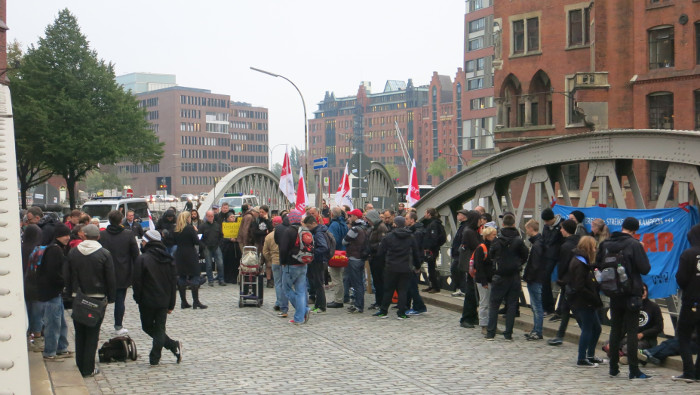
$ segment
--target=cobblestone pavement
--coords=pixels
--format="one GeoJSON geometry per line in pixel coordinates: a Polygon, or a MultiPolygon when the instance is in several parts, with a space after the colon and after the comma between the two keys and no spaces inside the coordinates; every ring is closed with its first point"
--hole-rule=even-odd
{"type": "MultiPolygon", "coordinates": [[[[312,316],[308,324],[299,326],[290,325],[287,319],[278,318],[273,310],[274,292],[268,288],[263,307],[238,308],[237,285],[202,287],[201,300],[210,307],[206,310],[176,309],[168,318],[167,333],[184,344],[184,361],[178,365],[171,353],[165,349],[160,367],[149,367],[150,338],[141,331],[137,308],[129,291],[124,325],[137,343],[140,355],[136,362],[101,364],[101,374],[86,381],[91,394],[146,394],[313,393],[450,393],[596,393],[679,393],[700,390],[700,384],[673,383],[669,378],[678,372],[656,367],[643,369],[653,379],[641,382],[627,380],[625,365],[620,378],[609,378],[607,365],[597,368],[575,368],[577,346],[568,342],[559,347],[548,346],[543,342],[527,342],[517,329],[514,342],[506,342],[499,336],[495,342],[485,342],[478,329],[465,329],[458,326],[458,314],[430,305],[428,314],[403,321],[396,320],[392,312],[389,319],[376,319],[371,313],[349,314],[343,309],[329,309],[327,314],[312,316]]],[[[111,304],[101,331],[100,344],[112,336],[113,318],[111,304]]]]}

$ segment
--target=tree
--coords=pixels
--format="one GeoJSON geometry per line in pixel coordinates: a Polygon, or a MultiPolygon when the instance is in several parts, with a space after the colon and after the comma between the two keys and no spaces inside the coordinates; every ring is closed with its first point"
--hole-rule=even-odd
{"type": "Polygon", "coordinates": [[[123,173],[118,172],[115,166],[102,166],[99,171],[91,171],[86,174],[85,179],[86,189],[88,193],[95,193],[107,189],[116,189],[121,191],[123,187],[129,183],[128,177],[123,173]]]}
{"type": "Polygon", "coordinates": [[[15,144],[16,152],[22,153],[17,155],[17,174],[20,185],[20,195],[22,208],[27,208],[27,193],[31,188],[44,183],[53,175],[42,155],[43,149],[41,142],[41,130],[45,129],[48,121],[45,109],[39,105],[18,78],[19,70],[17,66],[21,65],[23,56],[20,43],[16,40],[8,46],[8,63],[10,67],[7,74],[12,84],[12,98],[15,133],[15,144]],[[18,83],[13,82],[17,79],[18,83]]]}
{"type": "Polygon", "coordinates": [[[441,180],[443,176],[444,177],[447,172],[448,168],[447,162],[444,157],[441,157],[431,163],[428,168],[428,173],[435,177],[439,177],[441,180]]]}
{"type": "Polygon", "coordinates": [[[384,166],[392,180],[396,184],[397,180],[399,179],[400,175],[398,168],[393,164],[388,164],[384,166]]]}
{"type": "Polygon", "coordinates": [[[274,163],[270,171],[278,177],[280,177],[282,172],[282,164],[278,163],[274,163]]]}
{"type": "MultiPolygon", "coordinates": [[[[42,158],[51,172],[63,176],[66,182],[71,209],[75,207],[76,197],[75,184],[91,170],[96,170],[100,164],[113,164],[120,161],[129,161],[139,164],[157,164],[163,156],[162,144],[148,127],[145,109],[139,107],[137,99],[116,84],[113,65],[97,58],[97,53],[90,49],[87,39],[81,32],[76,19],[68,10],[64,8],[53,23],[46,28],[45,37],[40,38],[37,47],[32,45],[22,59],[22,65],[18,73],[18,83],[32,99],[28,104],[27,113],[45,114],[45,121],[35,128],[36,138],[30,140],[40,146],[42,158]]],[[[18,144],[18,157],[26,154],[18,144]]],[[[29,132],[20,129],[17,134],[29,132]]]]}

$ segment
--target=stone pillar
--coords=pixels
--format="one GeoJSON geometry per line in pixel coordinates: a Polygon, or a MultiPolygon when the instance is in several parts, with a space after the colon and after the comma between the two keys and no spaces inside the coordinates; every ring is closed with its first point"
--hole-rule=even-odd
{"type": "Polygon", "coordinates": [[[532,126],[532,112],[531,114],[532,108],[531,109],[532,101],[532,96],[530,95],[523,95],[522,99],[524,100],[525,104],[525,114],[524,125],[525,127],[532,126]]]}
{"type": "Polygon", "coordinates": [[[501,128],[505,127],[506,123],[504,117],[504,99],[499,97],[495,97],[494,100],[497,110],[496,124],[495,127],[497,128],[501,128]]]}

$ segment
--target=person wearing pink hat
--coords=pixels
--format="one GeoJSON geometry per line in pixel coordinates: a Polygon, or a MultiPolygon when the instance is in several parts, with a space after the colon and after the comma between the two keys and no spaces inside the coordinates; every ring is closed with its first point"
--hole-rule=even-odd
{"type": "Polygon", "coordinates": [[[354,304],[348,307],[349,313],[362,313],[364,310],[364,304],[365,284],[363,278],[366,256],[368,249],[368,238],[369,228],[366,222],[362,219],[363,213],[358,209],[354,209],[347,214],[350,222],[350,228],[342,242],[346,247],[346,251],[349,261],[346,269],[350,282],[350,287],[354,289],[354,304]]]}

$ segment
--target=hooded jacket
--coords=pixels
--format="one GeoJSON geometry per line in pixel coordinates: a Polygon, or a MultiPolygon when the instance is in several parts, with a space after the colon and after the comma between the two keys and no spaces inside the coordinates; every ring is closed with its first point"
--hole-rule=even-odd
{"type": "Polygon", "coordinates": [[[41,234],[42,238],[41,245],[49,245],[55,240],[54,235],[55,227],[62,222],[57,220],[49,214],[45,214],[40,220],[37,225],[42,230],[41,234]]]}
{"type": "MultiPolygon", "coordinates": [[[[424,226],[426,231],[423,240],[423,249],[431,250],[436,256],[441,246],[438,242],[438,236],[441,232],[438,227],[443,227],[443,225],[440,218],[431,218],[423,221],[424,226]]],[[[444,229],[441,231],[444,232],[444,229]]]]}
{"type": "Polygon", "coordinates": [[[451,242],[450,253],[452,260],[457,260],[459,256],[460,248],[462,241],[462,236],[464,231],[466,227],[467,220],[460,222],[459,226],[451,242]]]}
{"type": "Polygon", "coordinates": [[[174,233],[176,224],[175,221],[175,212],[172,210],[167,210],[163,215],[158,221],[156,226],[156,230],[160,231],[163,238],[163,243],[167,248],[171,247],[175,245],[175,237],[174,233]]]}
{"type": "Polygon", "coordinates": [[[274,238],[277,243],[279,248],[280,264],[283,265],[299,265],[302,264],[292,257],[292,250],[296,243],[298,236],[298,231],[301,224],[296,223],[296,224],[285,225],[283,221],[283,224],[276,227],[274,234],[275,234],[274,238]]]}
{"type": "Polygon", "coordinates": [[[348,229],[347,224],[345,219],[342,215],[332,219],[328,229],[333,235],[336,241],[336,250],[345,251],[346,247],[343,245],[342,241],[347,233],[348,229]]]}
{"type": "Polygon", "coordinates": [[[417,222],[413,225],[408,228],[413,233],[414,237],[415,243],[418,249],[421,262],[424,260],[424,251],[422,247],[422,241],[425,234],[425,229],[423,223],[417,222]]]}
{"type": "Polygon", "coordinates": [[[491,257],[488,253],[492,242],[485,239],[483,243],[486,248],[486,253],[484,252],[484,248],[479,245],[476,247],[473,253],[474,259],[474,265],[476,272],[475,278],[474,279],[476,283],[486,286],[490,283],[494,274],[495,274],[493,264],[491,257]]]}
{"type": "Polygon", "coordinates": [[[253,224],[255,223],[255,219],[251,211],[249,209],[242,217],[238,235],[237,240],[241,249],[245,246],[254,246],[254,239],[252,229],[253,224]]]}
{"type": "Polygon", "coordinates": [[[465,222],[465,226],[460,238],[461,240],[459,251],[457,255],[461,257],[460,261],[464,262],[465,258],[468,265],[468,261],[478,245],[481,244],[482,240],[481,236],[478,231],[478,223],[481,216],[477,211],[471,210],[467,214],[467,218],[465,222]]]}
{"type": "Polygon", "coordinates": [[[682,291],[682,302],[687,304],[700,303],[700,224],[692,227],[687,236],[691,246],[683,252],[680,257],[678,270],[676,276],[676,281],[679,287],[682,291]]]}
{"type": "Polygon", "coordinates": [[[314,264],[327,265],[329,258],[329,247],[327,239],[325,234],[328,229],[325,225],[319,224],[312,230],[314,242],[314,264]]]}
{"type": "Polygon", "coordinates": [[[542,232],[544,247],[544,258],[549,275],[553,271],[559,260],[559,256],[560,248],[564,240],[564,238],[561,232],[561,226],[562,220],[561,216],[557,214],[554,222],[551,226],[545,224],[542,232]]]}
{"type": "Polygon", "coordinates": [[[133,232],[118,225],[109,224],[106,229],[100,232],[100,236],[99,243],[111,253],[114,266],[116,279],[116,287],[119,289],[128,288],[132,283],[133,264],[135,260],[139,255],[139,249],[133,232]]]}
{"type": "Polygon", "coordinates": [[[133,295],[135,302],[141,306],[157,309],[164,309],[173,310],[175,306],[177,285],[176,284],[176,269],[174,261],[171,255],[166,252],[164,244],[157,241],[152,241],[147,243],[143,249],[143,254],[137,258],[134,265],[133,288],[133,295]]]}
{"type": "Polygon", "coordinates": [[[23,235],[21,251],[23,273],[26,273],[28,264],[28,259],[35,247],[41,245],[42,236],[42,232],[40,228],[36,225],[32,224],[27,226],[24,231],[23,235]]]}
{"type": "Polygon", "coordinates": [[[116,291],[116,281],[114,267],[111,254],[107,249],[103,248],[99,242],[95,240],[85,240],[69,252],[68,257],[70,269],[70,290],[75,294],[79,289],[88,296],[99,298],[107,297],[110,304],[115,301],[116,291]]]}
{"type": "Polygon", "coordinates": [[[359,219],[350,225],[352,225],[343,239],[342,243],[346,248],[346,255],[350,258],[359,259],[363,259],[364,245],[368,236],[368,226],[363,220],[359,219]]]}
{"type": "Polygon", "coordinates": [[[519,272],[511,273],[506,272],[508,268],[517,267],[519,269],[526,261],[528,257],[528,250],[520,236],[518,229],[511,227],[504,227],[497,238],[492,241],[491,246],[488,253],[494,263],[494,275],[507,276],[518,275],[519,272]]]}
{"type": "Polygon", "coordinates": [[[389,232],[390,230],[384,222],[380,221],[372,227],[372,230],[369,237],[369,248],[372,258],[378,257],[378,249],[381,242],[389,232]]]}
{"type": "Polygon", "coordinates": [[[557,266],[557,274],[559,280],[563,279],[570,266],[571,259],[574,255],[573,256],[573,251],[577,246],[581,236],[575,234],[569,236],[565,238],[560,248],[559,253],[559,258],[557,266]]]}
{"type": "Polygon", "coordinates": [[[411,230],[405,227],[397,228],[386,236],[379,245],[377,252],[377,256],[384,261],[386,270],[390,272],[403,273],[409,273],[414,269],[419,269],[421,265],[417,244],[416,244],[411,230]]]}
{"type": "Polygon", "coordinates": [[[567,284],[567,300],[575,310],[580,309],[596,309],[603,306],[600,298],[599,293],[593,272],[593,268],[590,263],[584,252],[577,249],[574,249],[566,273],[562,278],[563,282],[567,284]]]}
{"type": "Polygon", "coordinates": [[[531,245],[531,247],[526,266],[524,271],[523,278],[527,283],[536,283],[543,284],[548,281],[547,270],[543,255],[544,249],[543,239],[542,235],[539,233],[534,236],[529,238],[531,245]]]}
{"type": "MultiPolygon", "coordinates": [[[[641,297],[643,292],[642,280],[641,276],[649,273],[651,267],[646,253],[641,243],[629,234],[620,232],[614,232],[609,239],[601,243],[598,249],[596,260],[597,266],[602,263],[607,251],[622,251],[627,265],[626,269],[628,277],[632,282],[632,287],[631,292],[633,296],[641,297]]],[[[612,307],[621,306],[622,302],[616,302],[616,298],[619,301],[624,301],[627,297],[623,295],[615,298],[611,298],[611,305],[616,305],[612,307]]]]}
{"type": "Polygon", "coordinates": [[[65,287],[64,278],[64,265],[66,261],[65,253],[66,248],[55,240],[47,246],[42,259],[41,264],[37,269],[37,300],[43,302],[48,301],[60,295],[65,287]]]}

